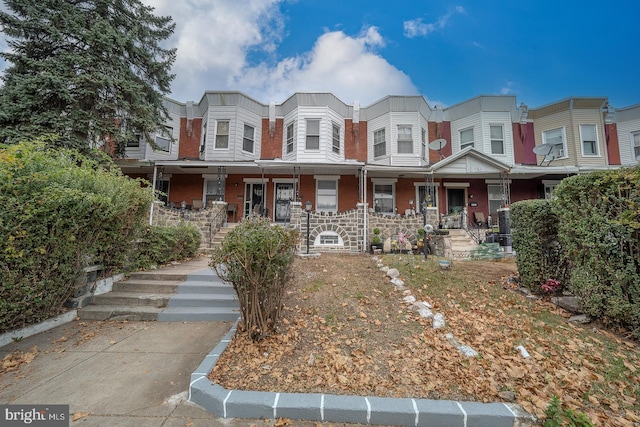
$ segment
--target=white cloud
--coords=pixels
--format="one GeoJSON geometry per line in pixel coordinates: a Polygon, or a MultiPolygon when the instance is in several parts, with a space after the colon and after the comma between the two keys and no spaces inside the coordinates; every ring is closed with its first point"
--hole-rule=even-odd
{"type": "Polygon", "coordinates": [[[466,13],[465,9],[461,6],[456,6],[454,10],[448,12],[433,23],[423,23],[422,18],[418,18],[404,22],[404,35],[409,38],[424,37],[434,32],[442,29],[446,27],[450,19],[454,13],[466,13]]]}
{"type": "Polygon", "coordinates": [[[370,27],[354,38],[340,31],[328,32],[319,37],[311,52],[305,53],[292,58],[287,58],[271,67],[264,65],[248,69],[236,79],[237,86],[245,88],[251,93],[260,93],[269,100],[278,101],[285,99],[296,91],[330,91],[346,102],[359,101],[365,105],[388,95],[400,95],[417,94],[418,92],[408,76],[387,62],[383,57],[376,53],[376,48],[384,46],[385,42],[375,27],[370,27]]]}
{"type": "Polygon", "coordinates": [[[505,86],[501,88],[500,93],[500,94],[505,95],[509,95],[514,93],[513,85],[514,85],[512,81],[506,81],[505,84],[505,86]]]}
{"type": "Polygon", "coordinates": [[[183,3],[172,0],[144,0],[156,9],[155,14],[172,16],[177,25],[171,44],[179,49],[173,71],[177,75],[172,86],[172,97],[180,101],[193,100],[198,101],[205,90],[236,90],[244,92],[262,102],[281,102],[296,91],[314,91],[331,92],[346,102],[359,101],[365,105],[387,95],[417,94],[418,90],[408,76],[386,61],[377,51],[385,46],[385,41],[376,27],[365,28],[359,35],[351,36],[341,31],[328,31],[319,36],[311,50],[287,58],[277,58],[277,49],[285,34],[284,22],[286,18],[280,11],[281,0],[251,0],[243,7],[238,7],[236,0],[188,0],[183,3]],[[261,63],[250,62],[247,57],[256,50],[260,52],[261,63]]]}

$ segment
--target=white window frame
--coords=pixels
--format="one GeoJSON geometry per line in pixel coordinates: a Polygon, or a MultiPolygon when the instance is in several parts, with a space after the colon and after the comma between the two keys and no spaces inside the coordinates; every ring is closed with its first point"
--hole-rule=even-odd
{"type": "Polygon", "coordinates": [[[427,131],[423,128],[421,128],[421,156],[423,160],[427,160],[428,162],[428,152],[427,139],[426,134],[427,136],[427,131]]]}
{"type": "Polygon", "coordinates": [[[255,147],[255,127],[245,123],[243,127],[243,139],[242,150],[249,153],[254,153],[255,147]],[[248,130],[251,130],[250,135],[246,135],[248,130]],[[251,150],[246,149],[249,143],[251,150]]]}
{"type": "MultiPolygon", "coordinates": [[[[426,190],[427,186],[424,182],[420,183],[415,183],[415,210],[418,214],[422,212],[422,201],[420,197],[421,193],[427,194],[426,190]]],[[[433,198],[434,198],[431,202],[427,201],[427,205],[432,205],[427,207],[437,207],[438,203],[439,183],[434,183],[433,187],[434,191],[433,198]]]]}
{"type": "Polygon", "coordinates": [[[305,149],[312,151],[319,151],[320,149],[321,119],[305,119],[306,127],[305,131],[306,135],[305,142],[305,149]],[[317,123],[317,133],[310,133],[311,123],[317,123]]]}
{"type": "Polygon", "coordinates": [[[631,150],[632,158],[637,161],[640,161],[640,130],[638,131],[631,132],[630,136],[631,142],[631,150]]]}
{"type": "Polygon", "coordinates": [[[332,149],[333,153],[340,154],[341,150],[341,139],[340,141],[341,127],[337,123],[333,122],[332,123],[332,149]]]}
{"type": "Polygon", "coordinates": [[[554,146],[562,145],[561,154],[560,156],[554,159],[564,159],[568,158],[568,150],[567,146],[566,131],[564,126],[559,128],[551,129],[542,131],[542,140],[544,144],[548,144],[548,134],[555,132],[560,132],[561,139],[562,139],[561,143],[555,143],[554,146]]]}
{"type": "Polygon", "coordinates": [[[490,137],[491,153],[497,155],[505,155],[505,149],[504,126],[501,124],[490,124],[489,127],[490,137]],[[494,137],[492,130],[496,128],[500,129],[500,133],[501,133],[500,137],[494,137]],[[494,143],[500,147],[499,151],[495,150],[494,143]]]}
{"type": "Polygon", "coordinates": [[[474,139],[475,137],[474,132],[474,128],[472,127],[468,127],[470,128],[466,128],[459,131],[460,147],[460,151],[461,151],[469,147],[474,147],[474,139]],[[471,138],[472,139],[463,141],[463,135],[467,135],[470,131],[471,138]]]}
{"type": "Polygon", "coordinates": [[[494,217],[494,220],[497,220],[497,213],[500,208],[502,208],[502,200],[503,202],[502,193],[502,186],[499,184],[487,184],[487,200],[488,202],[487,207],[489,211],[488,215],[494,217]],[[495,207],[495,202],[499,202],[495,211],[491,210],[492,206],[492,201],[495,207]],[[498,198],[491,198],[492,194],[498,194],[498,198]]]}
{"type": "Polygon", "coordinates": [[[214,149],[221,150],[225,150],[229,149],[230,129],[230,120],[216,120],[216,131],[215,138],[214,149]],[[226,133],[220,133],[221,129],[221,124],[226,124],[226,133]]]}
{"type": "Polygon", "coordinates": [[[579,127],[581,145],[582,155],[584,157],[600,157],[599,150],[599,144],[597,130],[597,125],[593,124],[580,124],[579,127]],[[593,134],[594,140],[586,140],[585,134],[586,132],[582,130],[587,128],[585,127],[589,127],[593,129],[593,134]],[[593,148],[594,152],[592,153],[587,153],[585,149],[586,147],[585,143],[593,144],[593,148]]]}
{"type": "Polygon", "coordinates": [[[382,157],[386,155],[386,128],[381,128],[373,131],[373,148],[374,158],[382,157]],[[381,149],[378,148],[381,147],[381,149]]]}
{"type": "Polygon", "coordinates": [[[342,238],[341,238],[339,234],[333,231],[323,231],[315,238],[314,246],[336,247],[340,247],[344,246],[344,242],[342,238]],[[326,240],[332,240],[329,242],[326,240]]]}
{"type": "Polygon", "coordinates": [[[338,206],[338,185],[339,177],[333,176],[315,176],[316,184],[316,211],[325,212],[337,212],[338,206]],[[330,182],[334,183],[335,188],[333,189],[320,188],[320,182],[330,182]],[[323,199],[333,198],[333,202],[329,203],[330,207],[323,207],[328,203],[323,203],[322,208],[320,203],[321,195],[323,199]]]}
{"type": "Polygon", "coordinates": [[[172,139],[173,129],[172,127],[167,127],[167,128],[157,131],[154,140],[157,147],[154,151],[159,151],[169,153],[171,152],[172,139]]]}
{"type": "Polygon", "coordinates": [[[130,139],[126,141],[126,148],[129,149],[139,149],[141,145],[142,135],[140,132],[133,132],[133,138],[130,139]]]}
{"type": "Polygon", "coordinates": [[[542,183],[544,187],[544,198],[548,200],[553,198],[553,192],[557,186],[558,185],[559,185],[561,181],[557,180],[542,180],[542,183]]]}
{"type": "Polygon", "coordinates": [[[290,122],[285,128],[285,150],[286,154],[290,154],[295,151],[295,147],[294,143],[295,139],[295,122],[290,122]]]}
{"type": "Polygon", "coordinates": [[[200,153],[204,153],[206,148],[207,134],[207,122],[204,122],[202,125],[202,141],[200,147],[200,153]]]}
{"type": "Polygon", "coordinates": [[[413,154],[414,150],[413,146],[413,142],[412,125],[402,124],[397,124],[397,154],[413,154]],[[406,138],[408,129],[408,138],[406,138]]]}
{"type": "Polygon", "coordinates": [[[382,179],[380,180],[372,180],[372,184],[374,212],[384,215],[396,215],[396,179],[382,179]],[[389,209],[383,211],[383,204],[378,201],[389,199],[391,200],[391,205],[389,209]],[[380,191],[382,186],[386,187],[389,186],[391,187],[391,194],[389,195],[388,193],[380,191]]]}

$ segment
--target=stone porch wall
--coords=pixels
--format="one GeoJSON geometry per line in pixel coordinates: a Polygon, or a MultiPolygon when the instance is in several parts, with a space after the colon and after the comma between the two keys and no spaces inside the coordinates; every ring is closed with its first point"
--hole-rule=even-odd
{"type": "Polygon", "coordinates": [[[158,202],[154,205],[153,216],[153,225],[177,226],[183,223],[193,225],[199,229],[201,236],[201,246],[208,246],[212,237],[226,219],[227,202],[210,202],[210,206],[206,208],[198,210],[185,210],[184,214],[180,208],[168,208],[158,202]],[[214,226],[216,229],[212,232],[211,227],[211,223],[214,218],[219,219],[214,226]]]}

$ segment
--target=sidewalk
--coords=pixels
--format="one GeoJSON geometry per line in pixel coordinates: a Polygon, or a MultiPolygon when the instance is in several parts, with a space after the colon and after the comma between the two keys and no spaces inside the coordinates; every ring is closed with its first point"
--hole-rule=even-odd
{"type": "MultiPolygon", "coordinates": [[[[191,427],[216,426],[248,427],[253,426],[274,426],[274,420],[222,419],[187,401],[187,393],[191,374],[231,328],[233,322],[200,322],[188,323],[166,322],[88,321],[74,321],[0,348],[0,360],[13,351],[36,352],[33,361],[23,364],[15,371],[0,373],[0,404],[70,404],[71,418],[75,413],[79,420],[70,422],[71,426],[191,427]]],[[[207,257],[201,258],[157,270],[158,274],[190,273],[207,267],[207,257]]],[[[329,424],[294,421],[292,425],[304,427],[329,424]]]]}

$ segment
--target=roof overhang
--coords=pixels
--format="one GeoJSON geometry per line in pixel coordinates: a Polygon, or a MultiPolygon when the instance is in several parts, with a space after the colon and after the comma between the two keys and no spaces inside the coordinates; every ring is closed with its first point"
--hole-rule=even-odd
{"type": "Polygon", "coordinates": [[[469,147],[432,165],[431,170],[435,176],[461,176],[480,175],[480,176],[501,174],[510,172],[511,166],[493,158],[470,147],[469,147]]]}

